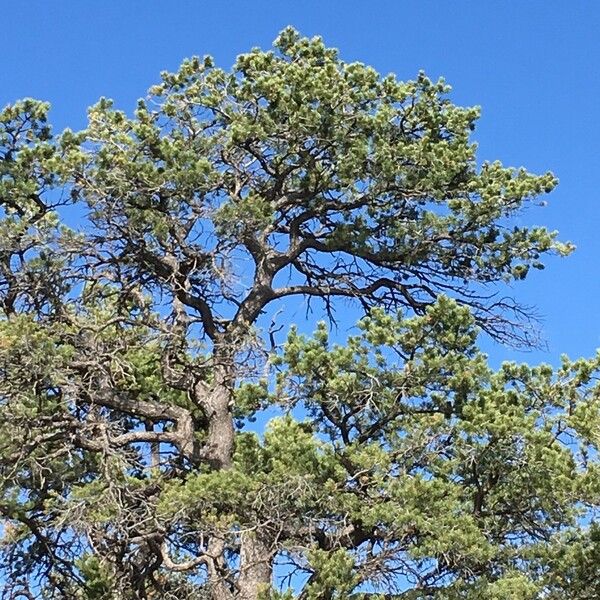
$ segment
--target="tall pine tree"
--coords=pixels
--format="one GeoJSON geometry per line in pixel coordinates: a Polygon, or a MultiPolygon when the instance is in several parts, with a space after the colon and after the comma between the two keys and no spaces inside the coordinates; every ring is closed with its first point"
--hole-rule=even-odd
{"type": "Polygon", "coordinates": [[[507,363],[494,372],[476,345],[480,331],[509,344],[535,344],[526,309],[497,291],[542,265],[543,256],[572,250],[543,227],[513,227],[510,219],[557,184],[553,174],[535,175],[493,162],[477,166],[471,136],[479,110],[452,105],[446,85],[421,75],[405,83],[358,63],[344,63],[335,50],[286,28],[269,51],[254,50],[239,57],[230,72],[216,68],[210,58],[186,60],[177,73],[164,73],[130,118],[104,99],[90,109],[87,129],[54,136],[47,122],[48,105],[34,100],[21,101],[0,112],[0,496],[2,576],[5,598],[125,599],[505,599],[598,598],[600,535],[592,523],[600,493],[597,448],[600,438],[600,359],[565,361],[558,370],[507,363]],[[295,297],[321,305],[327,318],[310,337],[293,328],[281,344],[276,312],[295,297]],[[328,326],[349,302],[363,312],[353,337],[331,341],[328,326]],[[267,407],[279,413],[260,431],[247,425],[267,407]],[[82,216],[75,230],[62,222],[70,209],[82,216]]]}

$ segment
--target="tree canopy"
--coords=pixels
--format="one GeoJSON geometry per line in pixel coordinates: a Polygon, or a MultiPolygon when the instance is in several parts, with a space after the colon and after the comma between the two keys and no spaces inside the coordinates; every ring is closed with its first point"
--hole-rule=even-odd
{"type": "Polygon", "coordinates": [[[567,255],[572,249],[544,227],[515,227],[511,219],[557,185],[553,174],[536,175],[495,162],[477,163],[471,135],[480,111],[452,104],[447,84],[420,75],[404,83],[360,63],[344,63],[335,50],[286,28],[268,52],[256,49],[239,57],[230,72],[216,67],[210,57],[187,59],[176,73],[165,73],[130,116],[103,98],[90,109],[87,129],[55,135],[48,124],[48,105],[35,99],[19,101],[0,112],[0,494],[2,581],[5,598],[278,600],[391,599],[591,599],[599,596],[600,531],[594,522],[599,500],[600,358],[564,360],[559,368],[506,363],[494,371],[476,343],[481,333],[514,345],[534,345],[529,311],[506,294],[507,284],[524,278],[550,254],[567,255]],[[294,297],[322,306],[324,319],[310,336],[293,326],[283,335],[276,311],[294,297]],[[349,302],[363,314],[350,337],[342,341],[330,328],[349,302]]]}

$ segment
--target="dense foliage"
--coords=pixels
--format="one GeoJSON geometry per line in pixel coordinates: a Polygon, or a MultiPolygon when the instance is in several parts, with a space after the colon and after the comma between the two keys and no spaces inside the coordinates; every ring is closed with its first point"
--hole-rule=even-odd
{"type": "Polygon", "coordinates": [[[87,129],[54,136],[47,122],[48,105],[34,100],[20,101],[0,112],[0,494],[2,581],[5,598],[281,600],[386,599],[590,599],[600,597],[600,530],[594,523],[599,500],[600,358],[562,362],[560,369],[507,363],[494,372],[476,344],[480,332],[513,344],[534,344],[527,311],[501,293],[506,283],[525,278],[549,253],[568,254],[572,248],[542,227],[513,227],[510,219],[556,185],[552,173],[537,176],[492,162],[477,166],[471,136],[479,110],[452,105],[446,85],[423,76],[405,83],[358,63],[343,63],[336,52],[287,28],[271,50],[240,55],[230,73],[214,66],[210,58],[186,60],[177,73],[166,73],[130,117],[104,99],[90,109],[87,129]],[[283,341],[278,313],[294,296],[320,306],[326,318],[310,336],[293,327],[283,341]],[[363,312],[352,336],[342,341],[330,328],[348,302],[363,312]]]}

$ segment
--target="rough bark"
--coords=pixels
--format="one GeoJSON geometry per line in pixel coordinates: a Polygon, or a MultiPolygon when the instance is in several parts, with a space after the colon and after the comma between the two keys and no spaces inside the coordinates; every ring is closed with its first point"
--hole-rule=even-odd
{"type": "MultiPolygon", "coordinates": [[[[202,453],[202,459],[214,470],[230,469],[232,465],[234,449],[235,431],[232,411],[234,397],[235,359],[234,355],[235,343],[227,339],[219,341],[215,346],[213,354],[213,380],[209,387],[204,383],[195,384],[194,393],[208,420],[207,437],[202,453]]],[[[234,592],[230,590],[228,583],[224,580],[222,571],[225,566],[223,558],[224,547],[222,541],[217,539],[210,542],[208,554],[213,557],[208,567],[211,596],[213,600],[258,600],[261,590],[267,590],[271,582],[272,569],[271,564],[271,551],[255,531],[242,533],[240,544],[240,569],[234,592]]]]}
{"type": "Polygon", "coordinates": [[[242,533],[240,559],[240,572],[237,584],[238,590],[238,598],[241,600],[258,600],[262,592],[268,589],[271,581],[272,573],[272,551],[261,536],[259,530],[242,533]]]}
{"type": "Polygon", "coordinates": [[[234,438],[235,434],[232,411],[231,413],[233,390],[219,374],[218,379],[207,394],[199,400],[208,420],[208,428],[206,442],[202,452],[203,457],[213,469],[222,469],[231,467],[234,446],[234,438]]]}

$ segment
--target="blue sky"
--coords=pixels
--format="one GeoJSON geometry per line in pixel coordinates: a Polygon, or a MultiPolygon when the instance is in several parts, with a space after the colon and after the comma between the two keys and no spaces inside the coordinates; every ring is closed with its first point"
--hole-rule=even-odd
{"type": "Polygon", "coordinates": [[[0,62],[0,105],[29,95],[52,102],[55,129],[84,127],[86,108],[101,96],[112,97],[119,107],[129,111],[164,69],[174,70],[183,58],[194,54],[212,54],[220,66],[229,67],[236,55],[254,46],[268,47],[281,28],[291,24],[308,36],[321,34],[328,44],[340,48],[343,59],[365,61],[384,73],[392,71],[400,78],[411,78],[422,68],[432,77],[444,76],[454,89],[452,99],[460,105],[481,104],[484,113],[474,137],[480,143],[479,159],[499,159],[507,165],[524,166],[533,171],[553,170],[562,181],[559,187],[548,199],[550,206],[529,211],[521,223],[546,224],[579,247],[569,259],[551,260],[547,269],[515,287],[514,294],[524,302],[536,305],[545,318],[543,326],[550,350],[522,356],[509,349],[491,349],[495,358],[504,357],[555,362],[559,354],[590,355],[600,344],[600,191],[596,181],[600,173],[600,120],[597,113],[600,94],[600,3],[584,0],[440,1],[416,0],[327,0],[180,1],[99,0],[47,2],[4,2],[0,62]]]}

